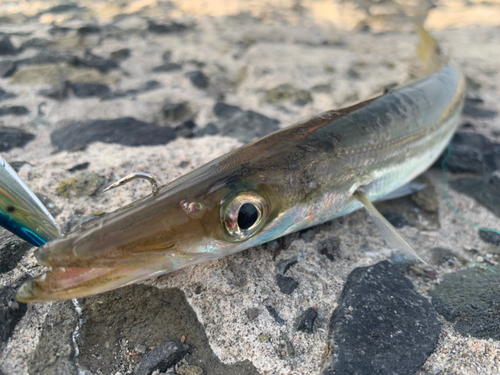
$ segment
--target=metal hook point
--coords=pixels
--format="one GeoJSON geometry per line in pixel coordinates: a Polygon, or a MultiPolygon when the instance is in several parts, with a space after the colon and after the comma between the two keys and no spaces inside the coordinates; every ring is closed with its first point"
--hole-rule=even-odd
{"type": "Polygon", "coordinates": [[[152,192],[154,196],[158,192],[159,188],[159,184],[155,178],[147,173],[140,172],[138,173],[133,173],[126,176],[114,183],[105,188],[102,192],[105,192],[111,190],[120,186],[124,185],[124,184],[136,179],[143,179],[147,180],[151,183],[152,187],[152,192]]]}

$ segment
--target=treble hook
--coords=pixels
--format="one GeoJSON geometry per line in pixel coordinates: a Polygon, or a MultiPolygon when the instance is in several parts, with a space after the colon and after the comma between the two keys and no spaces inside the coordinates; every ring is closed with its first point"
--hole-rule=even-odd
{"type": "Polygon", "coordinates": [[[137,172],[139,173],[133,173],[126,176],[114,183],[105,188],[102,192],[105,192],[111,190],[120,186],[124,185],[124,184],[136,179],[143,179],[147,180],[151,183],[152,187],[152,191],[153,195],[157,194],[157,193],[159,189],[159,185],[157,181],[154,177],[149,174],[141,172],[137,172]]]}

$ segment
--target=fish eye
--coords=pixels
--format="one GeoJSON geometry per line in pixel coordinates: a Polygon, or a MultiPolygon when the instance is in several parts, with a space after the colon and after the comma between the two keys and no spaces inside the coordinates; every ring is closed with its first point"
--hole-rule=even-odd
{"type": "Polygon", "coordinates": [[[267,201],[258,193],[251,191],[247,191],[237,195],[226,202],[222,205],[221,212],[222,223],[228,239],[235,241],[242,241],[250,237],[260,229],[265,221],[268,211],[267,201]]]}

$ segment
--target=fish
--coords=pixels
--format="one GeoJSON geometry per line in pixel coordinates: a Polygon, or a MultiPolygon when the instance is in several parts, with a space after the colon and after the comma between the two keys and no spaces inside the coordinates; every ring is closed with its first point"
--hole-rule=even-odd
{"type": "Polygon", "coordinates": [[[242,146],[159,188],[153,193],[85,226],[79,230],[49,242],[35,251],[38,262],[53,269],[28,281],[16,292],[18,300],[24,302],[48,301],[83,297],[110,290],[203,262],[236,253],[297,231],[334,219],[365,207],[388,243],[421,259],[412,247],[376,209],[371,203],[399,190],[433,164],[447,145],[456,129],[464,100],[465,80],[457,65],[442,53],[434,39],[422,28],[417,28],[422,42],[418,51],[427,72],[425,77],[346,108],[326,112],[242,146]]]}
{"type": "Polygon", "coordinates": [[[4,227],[26,241],[35,246],[40,246],[54,239],[61,237],[61,230],[59,225],[43,204],[21,179],[7,161],[0,156],[0,225],[4,227]]]}

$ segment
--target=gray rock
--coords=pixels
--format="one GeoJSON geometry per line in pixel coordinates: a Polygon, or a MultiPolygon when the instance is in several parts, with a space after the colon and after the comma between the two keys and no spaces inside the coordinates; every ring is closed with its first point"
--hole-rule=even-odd
{"type": "Polygon", "coordinates": [[[77,82],[70,85],[73,90],[75,96],[82,98],[95,97],[102,97],[106,95],[110,94],[111,91],[108,86],[104,85],[105,84],[93,83],[77,82]]]}
{"type": "Polygon", "coordinates": [[[285,275],[288,270],[294,265],[298,263],[298,256],[294,256],[294,257],[286,259],[284,259],[278,262],[278,264],[276,266],[280,274],[285,275]]]}
{"type": "Polygon", "coordinates": [[[202,71],[198,70],[194,71],[188,72],[185,75],[191,82],[194,86],[198,88],[203,89],[207,88],[209,85],[209,79],[202,71]]]}
{"type": "Polygon", "coordinates": [[[221,118],[230,118],[239,113],[243,112],[241,108],[237,107],[238,106],[229,105],[223,102],[217,102],[213,109],[214,114],[218,117],[221,118]]]}
{"type": "Polygon", "coordinates": [[[189,119],[193,116],[193,112],[192,107],[189,102],[186,101],[175,103],[168,101],[166,101],[162,106],[161,110],[167,121],[172,122],[178,122],[189,119]]]}
{"type": "Polygon", "coordinates": [[[99,141],[109,143],[116,143],[129,146],[156,145],[166,144],[176,138],[174,130],[169,127],[159,127],[154,124],[137,120],[131,117],[126,117],[110,120],[102,120],[80,121],[69,123],[56,130],[51,133],[51,139],[53,146],[61,150],[69,150],[82,148],[91,143],[99,141]]]}
{"type": "Polygon", "coordinates": [[[495,175],[481,175],[483,176],[474,177],[460,178],[449,182],[449,186],[455,190],[465,194],[475,199],[479,203],[484,206],[497,216],[500,217],[500,186],[496,183],[496,179],[495,175]]]}
{"type": "Polygon", "coordinates": [[[16,64],[14,61],[8,60],[2,60],[4,61],[0,61],[0,77],[5,78],[3,77],[8,77],[13,74],[16,70],[16,64]]]}
{"type": "Polygon", "coordinates": [[[409,254],[405,253],[392,253],[390,258],[391,264],[397,268],[399,270],[404,273],[409,271],[410,267],[414,266],[416,262],[415,258],[409,254]]]}
{"type": "Polygon", "coordinates": [[[484,241],[488,243],[491,243],[497,246],[499,246],[500,244],[500,234],[499,234],[495,232],[479,230],[479,237],[484,241]]]}
{"type": "MultiPolygon", "coordinates": [[[[253,111],[245,111],[237,113],[229,118],[222,118],[214,122],[213,124],[218,130],[218,134],[226,136],[230,136],[242,142],[247,143],[257,138],[260,138],[279,129],[279,121],[274,119],[269,118],[263,115],[253,111]]],[[[209,131],[214,131],[214,127],[212,125],[209,131]]]]}
{"type": "Polygon", "coordinates": [[[316,319],[318,315],[318,313],[316,309],[311,307],[312,308],[309,308],[303,313],[299,317],[297,321],[297,325],[296,328],[298,331],[302,331],[308,333],[313,333],[314,331],[314,324],[316,319]]]}
{"type": "Polygon", "coordinates": [[[178,369],[177,374],[178,375],[202,375],[204,374],[203,369],[197,366],[187,365],[183,365],[178,369]]]}
{"type": "Polygon", "coordinates": [[[129,58],[131,55],[131,49],[129,48],[124,48],[111,52],[110,57],[110,59],[117,61],[122,61],[129,58]]]}
{"type": "Polygon", "coordinates": [[[277,274],[276,278],[278,286],[281,292],[285,294],[290,294],[297,288],[299,284],[296,280],[291,277],[287,277],[280,274],[277,274]]]}
{"type": "Polygon", "coordinates": [[[428,212],[437,213],[439,209],[439,203],[436,194],[435,188],[432,184],[430,180],[426,178],[425,181],[425,187],[421,190],[416,193],[411,195],[411,198],[416,205],[422,209],[428,212]]]}
{"type": "Polygon", "coordinates": [[[0,88],[0,101],[11,99],[17,97],[17,95],[6,91],[0,88]]]}
{"type": "Polygon", "coordinates": [[[14,330],[18,322],[20,321],[27,311],[27,305],[23,303],[18,302],[15,296],[18,287],[31,275],[26,275],[17,280],[12,284],[0,288],[0,345],[8,341],[14,330]]]}
{"type": "Polygon", "coordinates": [[[78,27],[77,33],[78,35],[85,36],[93,34],[97,34],[101,33],[102,29],[101,26],[89,24],[91,25],[86,25],[79,28],[78,27]]]}
{"type": "Polygon", "coordinates": [[[481,100],[475,100],[470,98],[466,98],[463,108],[462,113],[470,117],[482,119],[489,119],[498,116],[498,112],[491,110],[483,109],[478,106],[484,102],[481,100]]]}
{"type": "Polygon", "coordinates": [[[457,255],[454,253],[449,249],[438,247],[430,249],[431,255],[432,263],[438,266],[447,265],[445,264],[450,264],[450,265],[454,263],[456,259],[458,259],[457,255]]]}
{"type": "Polygon", "coordinates": [[[83,59],[79,59],[73,64],[76,66],[81,66],[96,69],[103,73],[107,73],[112,70],[120,68],[116,61],[110,59],[106,59],[86,51],[85,57],[83,59]]]}
{"type": "Polygon", "coordinates": [[[47,89],[42,89],[38,92],[38,96],[39,95],[53,99],[60,100],[66,99],[68,97],[68,93],[71,87],[71,83],[68,81],[62,81],[58,84],[53,86],[47,89]]]}
{"type": "Polygon", "coordinates": [[[28,371],[30,374],[45,375],[79,375],[78,367],[75,362],[75,350],[73,342],[73,335],[78,323],[79,316],[72,302],[73,301],[55,302],[51,307],[43,325],[39,341],[28,363],[28,371]]]}
{"type": "Polygon", "coordinates": [[[148,22],[148,31],[153,33],[160,34],[172,33],[185,31],[189,29],[191,27],[186,24],[185,24],[178,22],[170,21],[163,24],[159,24],[151,20],[149,21],[148,22]]]}
{"type": "Polygon", "coordinates": [[[57,4],[59,5],[52,6],[38,13],[38,15],[42,15],[48,13],[60,14],[69,12],[73,12],[77,11],[81,9],[76,2],[68,2],[70,3],[57,4]]]}
{"type": "Polygon", "coordinates": [[[166,63],[166,62],[170,62],[172,55],[172,51],[169,50],[165,51],[162,55],[162,61],[166,63]]]}
{"type": "Polygon", "coordinates": [[[318,243],[317,248],[318,253],[319,253],[325,256],[331,261],[333,262],[338,256],[339,258],[340,250],[340,241],[338,237],[336,238],[332,238],[324,240],[318,243]]]}
{"type": "Polygon", "coordinates": [[[409,224],[408,223],[408,222],[402,213],[389,211],[385,211],[381,213],[385,218],[388,221],[396,228],[401,228],[409,224]]]}
{"type": "Polygon", "coordinates": [[[94,195],[103,184],[105,180],[100,176],[91,172],[83,172],[83,173],[75,177],[59,182],[57,190],[58,194],[67,198],[74,195],[80,197],[90,196],[94,195]]]}
{"type": "Polygon", "coordinates": [[[1,107],[0,110],[0,116],[5,116],[9,115],[20,116],[26,115],[30,112],[27,108],[23,106],[19,106],[15,105],[16,106],[11,106],[1,107]]]}
{"type": "Polygon", "coordinates": [[[76,165],[66,170],[69,172],[74,172],[78,171],[85,170],[89,167],[90,163],[89,162],[85,162],[76,165]]]}
{"type": "Polygon", "coordinates": [[[0,55],[9,55],[16,54],[18,51],[13,45],[11,42],[10,37],[7,35],[0,35],[0,55]]]}
{"type": "Polygon", "coordinates": [[[32,57],[16,61],[16,67],[35,65],[50,64],[61,63],[65,63],[73,65],[77,65],[80,61],[79,57],[65,52],[53,51],[49,50],[47,51],[43,51],[36,55],[32,57]]]}
{"type": "Polygon", "coordinates": [[[163,343],[145,355],[135,370],[135,375],[150,375],[157,370],[163,372],[177,363],[189,352],[189,346],[176,340],[177,341],[168,341],[163,343]]]}
{"type": "Polygon", "coordinates": [[[189,120],[175,127],[174,129],[176,133],[177,137],[189,138],[193,138],[195,135],[196,124],[191,120],[189,120]]]}
{"type": "Polygon", "coordinates": [[[301,106],[313,101],[312,96],[310,92],[306,90],[299,89],[292,85],[287,83],[275,87],[267,91],[264,98],[268,103],[273,104],[278,104],[282,102],[291,100],[295,104],[301,106]]]}
{"type": "Polygon", "coordinates": [[[498,286],[500,282],[500,266],[494,268],[497,273],[477,268],[467,269],[444,275],[443,280],[429,292],[432,298],[432,303],[440,314],[447,320],[453,323],[456,330],[464,336],[470,335],[478,338],[500,340],[500,328],[498,314],[500,310],[500,290],[498,286]]]}
{"type": "Polygon", "coordinates": [[[0,126],[0,152],[6,152],[16,147],[23,147],[35,138],[33,134],[25,132],[24,130],[18,128],[10,127],[0,126]]]}
{"type": "Polygon", "coordinates": [[[196,132],[196,136],[201,137],[205,136],[216,135],[220,133],[220,131],[218,127],[213,123],[208,123],[206,126],[200,129],[196,132]]]}
{"type": "Polygon", "coordinates": [[[111,92],[102,96],[101,100],[105,101],[106,100],[110,100],[122,98],[129,96],[134,96],[146,92],[162,87],[163,85],[159,82],[155,80],[148,80],[141,86],[136,89],[131,89],[123,91],[117,90],[119,91],[111,92]]]}
{"type": "Polygon", "coordinates": [[[178,63],[170,62],[165,62],[165,63],[155,67],[151,70],[154,72],[168,72],[180,70],[182,69],[182,64],[178,63]]]}
{"type": "Polygon", "coordinates": [[[372,266],[354,269],[348,277],[339,300],[330,320],[329,338],[331,351],[323,369],[323,374],[414,374],[436,347],[441,328],[441,324],[433,307],[425,298],[416,293],[411,282],[386,260],[372,266]]]}
{"type": "Polygon", "coordinates": [[[22,43],[21,48],[21,49],[32,48],[45,48],[48,46],[49,42],[45,39],[34,37],[22,43]]]}
{"type": "Polygon", "coordinates": [[[285,320],[282,318],[281,317],[274,307],[270,305],[267,305],[265,306],[271,317],[280,325],[285,325],[285,320]]]}

